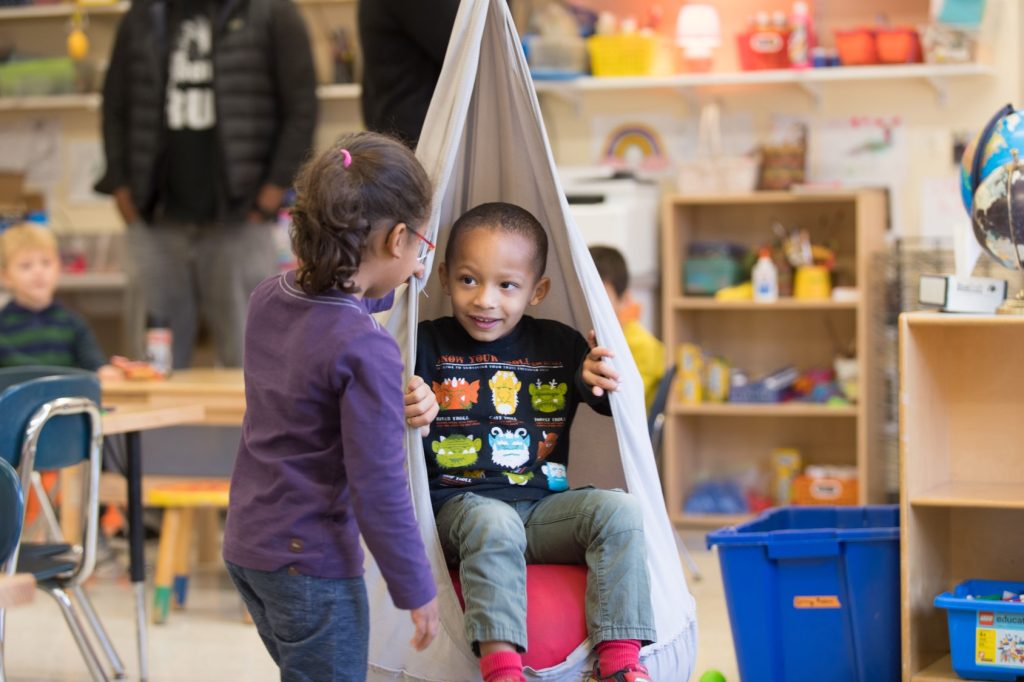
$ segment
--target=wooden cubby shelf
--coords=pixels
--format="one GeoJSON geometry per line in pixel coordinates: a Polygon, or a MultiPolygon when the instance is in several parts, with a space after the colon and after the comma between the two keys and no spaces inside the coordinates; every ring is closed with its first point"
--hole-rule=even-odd
{"type": "Polygon", "coordinates": [[[927,667],[920,672],[915,674],[911,678],[912,682],[937,682],[958,681],[961,679],[953,672],[951,664],[951,658],[947,655],[927,667]]]}
{"type": "Polygon", "coordinates": [[[1021,457],[1024,429],[1021,413],[1024,376],[1024,318],[1009,316],[977,316],[912,313],[900,317],[901,574],[903,682],[934,682],[957,679],[950,666],[947,612],[934,606],[934,598],[968,579],[1020,580],[1024,557],[1024,545],[1014,541],[1024,523],[1024,469],[1021,457]]]}
{"type": "Polygon", "coordinates": [[[881,423],[879,385],[874,379],[870,354],[863,351],[873,343],[872,330],[878,316],[868,309],[869,268],[874,254],[883,249],[887,217],[886,195],[878,190],[812,192],[757,192],[742,194],[668,196],[664,199],[662,226],[663,333],[671,363],[676,363],[679,344],[696,343],[707,355],[720,357],[758,379],[790,364],[801,369],[831,367],[842,346],[851,343],[857,347],[861,403],[838,407],[809,403],[706,403],[684,406],[673,393],[666,418],[662,475],[670,518],[679,526],[713,527],[729,525],[751,516],[696,515],[684,513],[684,502],[694,483],[705,478],[727,477],[748,469],[767,469],[774,447],[799,448],[804,464],[856,466],[858,473],[861,502],[880,501],[884,493],[884,466],[873,457],[876,425],[881,423]],[[774,241],[773,223],[807,230],[813,242],[835,247],[837,284],[857,291],[852,300],[806,300],[784,297],[775,302],[725,301],[690,295],[684,291],[684,265],[691,242],[705,240],[729,241],[754,249],[774,241]]]}

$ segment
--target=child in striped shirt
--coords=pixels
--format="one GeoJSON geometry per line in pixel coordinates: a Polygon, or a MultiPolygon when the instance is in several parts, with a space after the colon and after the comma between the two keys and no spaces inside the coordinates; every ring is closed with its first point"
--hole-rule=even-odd
{"type": "Polygon", "coordinates": [[[24,224],[11,227],[0,233],[0,280],[11,295],[11,301],[0,310],[0,367],[43,365],[78,367],[98,372],[102,380],[122,378],[121,371],[110,365],[99,347],[93,334],[82,317],[54,301],[60,269],[57,242],[52,232],[45,228],[24,224]]]}

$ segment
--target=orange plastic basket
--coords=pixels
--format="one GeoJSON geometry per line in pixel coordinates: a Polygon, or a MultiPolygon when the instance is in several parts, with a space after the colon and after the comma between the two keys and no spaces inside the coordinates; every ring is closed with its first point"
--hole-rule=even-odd
{"type": "Polygon", "coordinates": [[[591,69],[594,76],[603,77],[649,75],[653,70],[658,40],[652,36],[630,34],[623,35],[593,36],[587,39],[587,46],[591,61],[591,69]]]}

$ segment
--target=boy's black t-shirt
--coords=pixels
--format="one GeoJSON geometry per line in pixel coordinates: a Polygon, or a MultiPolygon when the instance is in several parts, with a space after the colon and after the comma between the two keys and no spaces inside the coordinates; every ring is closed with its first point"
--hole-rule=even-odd
{"type": "Polygon", "coordinates": [[[494,342],[479,342],[473,339],[452,316],[419,323],[416,372],[433,389],[441,409],[424,443],[432,502],[435,513],[447,499],[467,491],[504,500],[534,500],[568,489],[567,472],[570,428],[579,403],[585,402],[604,415],[611,413],[607,396],[595,397],[581,379],[582,365],[590,347],[577,330],[557,322],[524,316],[513,332],[494,342]]]}

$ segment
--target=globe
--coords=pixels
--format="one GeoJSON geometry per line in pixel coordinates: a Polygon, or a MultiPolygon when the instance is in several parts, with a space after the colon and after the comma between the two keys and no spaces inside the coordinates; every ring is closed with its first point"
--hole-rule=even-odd
{"type": "Polygon", "coordinates": [[[966,147],[961,163],[961,192],[964,205],[971,219],[975,237],[981,246],[1000,264],[1011,269],[1024,270],[1024,111],[1015,111],[1008,106],[994,116],[987,127],[966,147]],[[971,181],[975,157],[979,152],[982,156],[977,180],[971,181]]]}

